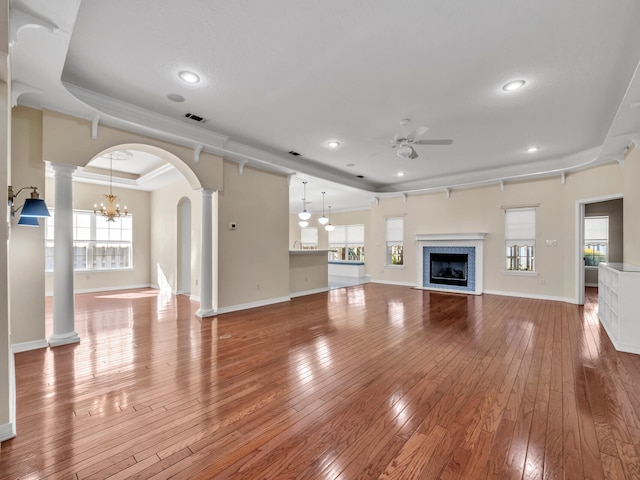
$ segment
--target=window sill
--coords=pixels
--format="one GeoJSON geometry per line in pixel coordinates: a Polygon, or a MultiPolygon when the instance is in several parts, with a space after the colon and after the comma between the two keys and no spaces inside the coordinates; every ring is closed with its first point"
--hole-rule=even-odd
{"type": "Polygon", "coordinates": [[[390,265],[385,265],[385,267],[383,268],[390,269],[404,269],[406,268],[405,265],[398,265],[388,264],[390,265]]]}
{"type": "MultiPolygon", "coordinates": [[[[130,272],[134,271],[134,267],[129,267],[131,268],[124,268],[102,269],[75,269],[73,274],[78,273],[89,273],[112,272],[130,272]]],[[[50,275],[54,273],[54,271],[47,271],[46,269],[45,274],[50,274],[50,275]]]]}
{"type": "Polygon", "coordinates": [[[513,276],[535,277],[539,276],[539,273],[535,271],[515,271],[504,270],[502,275],[513,276]]]}

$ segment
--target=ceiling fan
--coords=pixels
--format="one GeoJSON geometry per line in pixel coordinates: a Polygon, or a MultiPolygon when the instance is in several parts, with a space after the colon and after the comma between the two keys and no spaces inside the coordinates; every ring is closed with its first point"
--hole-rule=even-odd
{"type": "MultiPolygon", "coordinates": [[[[428,131],[428,127],[418,127],[407,135],[396,135],[394,139],[391,143],[392,148],[396,149],[397,156],[404,158],[414,159],[419,156],[413,147],[413,145],[451,145],[454,141],[451,139],[421,139],[420,137],[428,131]]],[[[410,122],[410,119],[404,119],[399,122],[404,129],[410,122]]]]}

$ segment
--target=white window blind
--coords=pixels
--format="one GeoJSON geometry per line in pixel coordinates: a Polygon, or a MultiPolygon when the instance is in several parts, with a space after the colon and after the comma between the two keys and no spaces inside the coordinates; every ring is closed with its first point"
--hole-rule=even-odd
{"type": "Polygon", "coordinates": [[[505,211],[505,238],[508,242],[513,241],[529,240],[534,241],[535,239],[535,209],[531,208],[523,208],[521,209],[509,209],[505,211]]]}
{"type": "Polygon", "coordinates": [[[359,245],[364,245],[364,225],[347,225],[346,228],[346,244],[350,246],[359,245]]]}
{"type": "Polygon", "coordinates": [[[317,227],[309,227],[307,228],[301,228],[301,243],[304,245],[318,245],[318,231],[317,227]]]}
{"type": "Polygon", "coordinates": [[[342,245],[346,244],[346,226],[335,226],[335,229],[328,234],[328,240],[330,244],[342,244],[342,245]]]}
{"type": "Polygon", "coordinates": [[[608,239],[608,223],[608,217],[586,217],[585,220],[585,241],[588,242],[597,242],[595,241],[606,242],[608,239]]]}
{"type": "Polygon", "coordinates": [[[396,217],[394,218],[386,218],[386,238],[387,242],[396,242],[403,243],[403,217],[396,217]]]}

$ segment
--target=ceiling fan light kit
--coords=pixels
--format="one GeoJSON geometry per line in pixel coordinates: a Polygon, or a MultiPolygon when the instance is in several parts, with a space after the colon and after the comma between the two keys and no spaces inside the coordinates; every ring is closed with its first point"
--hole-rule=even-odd
{"type": "MultiPolygon", "coordinates": [[[[451,145],[454,141],[451,139],[421,139],[422,136],[429,130],[428,127],[420,126],[405,136],[398,134],[391,142],[392,148],[396,149],[396,155],[401,158],[415,159],[419,156],[413,146],[414,145],[451,145]]],[[[410,119],[402,119],[400,122],[401,127],[405,128],[410,123],[410,119]]]]}

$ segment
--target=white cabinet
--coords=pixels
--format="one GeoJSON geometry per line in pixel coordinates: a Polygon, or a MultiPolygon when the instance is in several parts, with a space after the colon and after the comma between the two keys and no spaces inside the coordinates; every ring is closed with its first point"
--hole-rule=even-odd
{"type": "Polygon", "coordinates": [[[598,316],[616,349],[625,352],[640,354],[640,267],[628,264],[614,263],[601,263],[599,267],[598,280],[598,316]]]}

